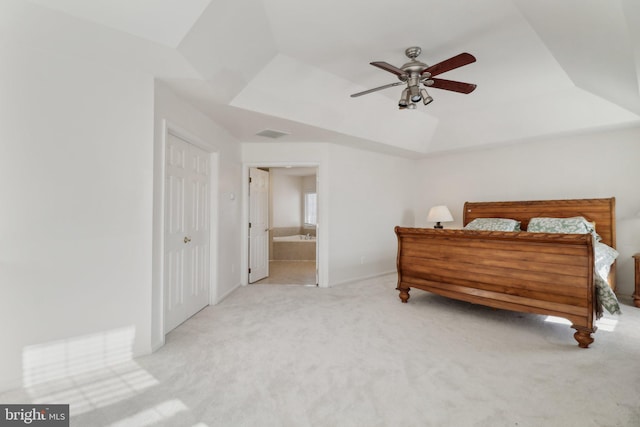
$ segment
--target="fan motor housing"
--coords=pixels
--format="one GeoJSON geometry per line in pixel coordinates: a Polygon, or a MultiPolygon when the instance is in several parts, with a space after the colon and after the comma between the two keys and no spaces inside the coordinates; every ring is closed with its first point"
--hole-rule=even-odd
{"type": "MultiPolygon", "coordinates": [[[[404,54],[411,60],[403,65],[402,65],[401,69],[407,73],[409,77],[416,77],[413,73],[420,75],[428,66],[428,65],[414,58],[420,55],[421,51],[421,47],[414,46],[406,49],[404,54]]],[[[408,79],[399,77],[402,81],[406,81],[408,79]]]]}

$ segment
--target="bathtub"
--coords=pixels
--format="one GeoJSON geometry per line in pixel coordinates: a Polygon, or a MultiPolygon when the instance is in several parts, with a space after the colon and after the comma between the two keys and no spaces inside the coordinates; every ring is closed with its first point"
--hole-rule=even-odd
{"type": "Polygon", "coordinates": [[[273,260],[290,260],[315,261],[316,257],[316,236],[296,235],[290,235],[288,236],[283,236],[273,237],[273,244],[270,258],[273,260]]]}
{"type": "Polygon", "coordinates": [[[310,241],[315,242],[316,238],[316,236],[299,235],[291,235],[289,236],[285,236],[273,237],[273,241],[276,242],[291,242],[310,241]]]}

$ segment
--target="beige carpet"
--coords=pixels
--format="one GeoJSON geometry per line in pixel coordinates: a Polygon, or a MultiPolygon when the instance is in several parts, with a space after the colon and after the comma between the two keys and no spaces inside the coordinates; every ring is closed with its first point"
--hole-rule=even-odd
{"type": "Polygon", "coordinates": [[[29,399],[51,403],[72,403],[73,426],[439,426],[533,426],[586,427],[590,426],[640,426],[640,309],[624,305],[622,316],[606,316],[590,349],[579,349],[568,325],[546,321],[545,317],[488,309],[414,290],[409,304],[401,304],[395,290],[395,275],[327,289],[297,286],[251,286],[240,288],[217,306],[206,308],[167,336],[166,345],[154,354],[50,384],[0,395],[0,401],[7,403],[29,399]]]}

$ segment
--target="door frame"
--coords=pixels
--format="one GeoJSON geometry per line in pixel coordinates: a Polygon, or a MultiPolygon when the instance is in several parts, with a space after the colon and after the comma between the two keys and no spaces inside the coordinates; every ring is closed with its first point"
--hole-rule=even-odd
{"type": "Polygon", "coordinates": [[[168,120],[162,119],[162,135],[154,149],[154,172],[153,234],[152,261],[152,285],[151,324],[151,351],[155,351],[164,345],[165,341],[164,309],[164,259],[165,199],[166,149],[168,136],[171,134],[203,150],[209,154],[210,166],[210,180],[209,184],[210,192],[210,225],[209,248],[210,252],[209,281],[209,305],[215,304],[217,296],[218,280],[217,274],[218,268],[218,210],[219,154],[214,147],[190,132],[168,120]]]}
{"type": "Polygon", "coordinates": [[[328,208],[328,193],[327,189],[328,183],[327,174],[325,170],[326,166],[318,162],[244,162],[242,170],[242,214],[241,241],[241,285],[246,287],[249,283],[249,231],[248,227],[249,221],[249,168],[275,168],[296,167],[306,167],[317,168],[317,185],[316,189],[318,196],[318,218],[316,252],[316,264],[318,287],[329,288],[328,259],[328,241],[329,231],[328,208]]]}

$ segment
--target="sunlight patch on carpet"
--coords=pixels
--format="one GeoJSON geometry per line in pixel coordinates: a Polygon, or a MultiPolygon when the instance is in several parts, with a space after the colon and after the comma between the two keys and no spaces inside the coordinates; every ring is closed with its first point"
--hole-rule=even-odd
{"type": "MultiPolygon", "coordinates": [[[[595,322],[599,332],[600,331],[606,331],[610,332],[614,331],[618,321],[615,319],[604,317],[595,322]]],[[[567,319],[554,316],[547,316],[545,319],[546,322],[568,325],[570,326],[573,324],[567,319]]]]}

